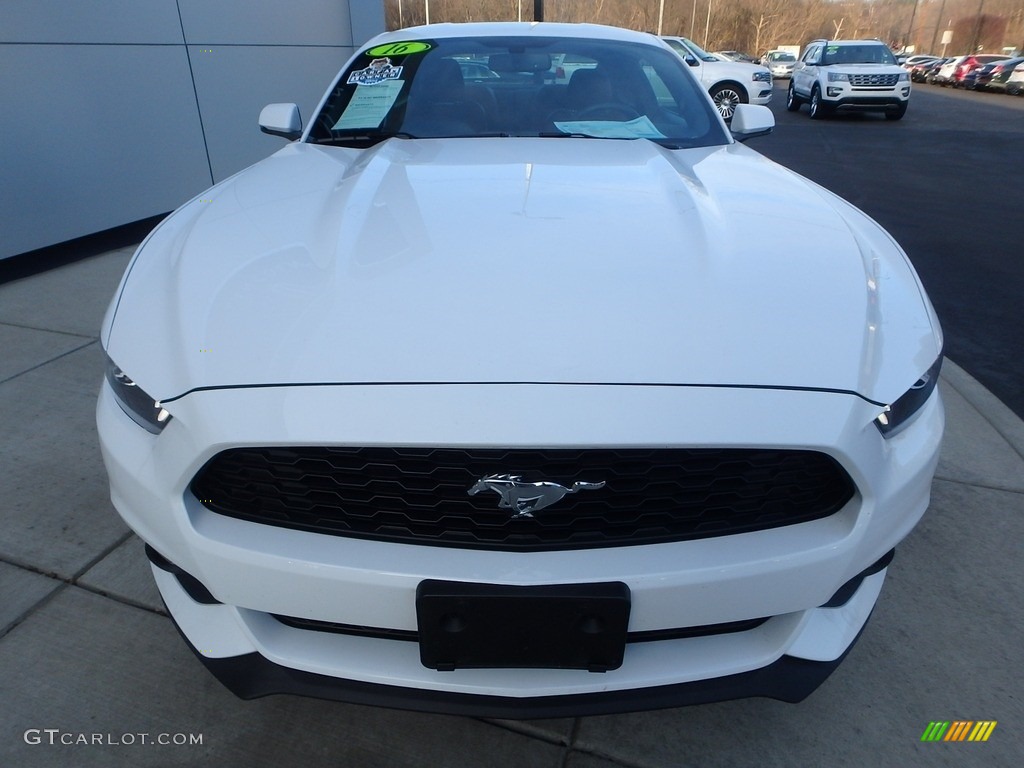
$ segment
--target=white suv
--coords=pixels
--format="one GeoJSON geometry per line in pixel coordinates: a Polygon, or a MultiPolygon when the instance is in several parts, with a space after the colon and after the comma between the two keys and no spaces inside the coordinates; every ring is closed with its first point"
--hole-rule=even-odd
{"type": "Polygon", "coordinates": [[[684,59],[688,65],[696,70],[695,76],[708,91],[719,112],[726,121],[731,120],[737,104],[746,103],[765,105],[770,103],[773,87],[772,72],[765,67],[745,62],[728,61],[705,51],[691,40],[683,37],[661,37],[664,41],[684,59]]]}
{"type": "Polygon", "coordinates": [[[787,96],[787,110],[797,111],[804,102],[809,103],[810,116],[816,120],[836,111],[883,111],[887,119],[898,120],[904,116],[909,102],[911,85],[909,73],[899,65],[887,45],[878,40],[844,40],[838,41],[816,40],[808,44],[793,73],[787,96]]]}

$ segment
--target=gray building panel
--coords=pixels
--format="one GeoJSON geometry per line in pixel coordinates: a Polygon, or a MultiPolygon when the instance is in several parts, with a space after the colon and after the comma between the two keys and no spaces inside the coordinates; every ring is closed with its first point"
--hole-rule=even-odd
{"type": "Polygon", "coordinates": [[[169,211],[212,183],[184,46],[19,45],[0,47],[0,71],[31,73],[30,77],[6,78],[1,88],[6,109],[0,110],[0,133],[4,139],[0,157],[3,179],[0,188],[0,257],[12,255],[169,211]]]}
{"type": "MultiPolygon", "coordinates": [[[[275,0],[178,0],[186,39],[189,44],[248,45],[296,45],[349,46],[353,44],[348,3],[319,0],[291,0],[285,3],[275,0]]],[[[352,0],[358,5],[361,0],[352,0]]]]}
{"type": "Polygon", "coordinates": [[[349,7],[351,19],[351,31],[354,46],[360,46],[371,38],[385,31],[386,26],[384,0],[351,0],[345,4],[349,7]]]}
{"type": "Polygon", "coordinates": [[[325,91],[352,53],[352,48],[260,46],[188,46],[196,88],[215,181],[219,181],[278,150],[286,143],[283,139],[263,134],[258,127],[258,117],[263,106],[275,102],[293,102],[298,104],[304,121],[309,119],[325,91]]]}
{"type": "Polygon", "coordinates": [[[184,39],[175,0],[1,0],[0,5],[0,43],[28,43],[109,44],[125,43],[140,44],[182,44],[184,39]]]}
{"type": "Polygon", "coordinates": [[[0,259],[170,211],[211,184],[278,150],[283,141],[258,132],[259,109],[273,101],[297,102],[306,120],[333,78],[357,45],[385,29],[383,3],[378,0],[11,0],[0,0],[0,71],[12,76],[0,78],[0,215],[0,259]]]}

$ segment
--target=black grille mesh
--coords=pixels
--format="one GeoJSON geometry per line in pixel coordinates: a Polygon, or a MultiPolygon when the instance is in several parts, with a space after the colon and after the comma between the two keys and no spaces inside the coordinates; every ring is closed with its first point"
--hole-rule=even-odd
{"type": "Polygon", "coordinates": [[[286,448],[236,448],[219,453],[202,468],[191,483],[191,492],[211,511],[248,521],[327,534],[406,543],[516,551],[532,551],[636,545],[730,535],[815,520],[838,512],[855,493],[850,477],[832,458],[818,452],[758,449],[510,449],[292,447],[286,448]],[[578,481],[607,483],[603,488],[570,494],[530,518],[513,518],[509,509],[498,509],[499,495],[488,490],[471,497],[466,491],[482,476],[506,473],[520,475],[528,482],[544,480],[568,486],[578,481]]]}
{"type": "Polygon", "coordinates": [[[897,84],[899,78],[899,74],[851,74],[848,76],[852,86],[857,87],[891,87],[897,84]]]}

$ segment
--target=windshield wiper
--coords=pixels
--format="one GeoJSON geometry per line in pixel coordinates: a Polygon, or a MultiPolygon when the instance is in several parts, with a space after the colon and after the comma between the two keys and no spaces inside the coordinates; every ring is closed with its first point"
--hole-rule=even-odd
{"type": "Polygon", "coordinates": [[[552,132],[540,132],[536,135],[541,138],[586,138],[590,139],[601,138],[591,134],[576,132],[567,132],[556,131],[552,132]]]}
{"type": "Polygon", "coordinates": [[[352,143],[363,144],[367,143],[374,144],[391,138],[408,139],[446,139],[469,138],[509,138],[512,134],[505,132],[494,132],[433,135],[419,136],[404,132],[394,133],[352,134],[313,140],[318,144],[341,145],[352,143]]]}
{"type": "Polygon", "coordinates": [[[373,144],[381,142],[391,138],[408,139],[412,139],[419,138],[408,133],[400,132],[394,133],[379,133],[349,134],[341,136],[335,136],[318,139],[313,139],[316,144],[339,145],[346,145],[351,143],[362,144],[373,144]]]}
{"type": "Polygon", "coordinates": [[[638,140],[636,139],[648,138],[653,141],[655,138],[632,135],[599,135],[575,132],[571,133],[557,132],[541,132],[536,135],[541,138],[572,138],[613,140],[617,141],[638,140]]]}
{"type": "Polygon", "coordinates": [[[450,134],[422,136],[415,138],[430,139],[446,139],[469,138],[509,138],[512,134],[505,132],[476,132],[472,133],[450,134]]]}

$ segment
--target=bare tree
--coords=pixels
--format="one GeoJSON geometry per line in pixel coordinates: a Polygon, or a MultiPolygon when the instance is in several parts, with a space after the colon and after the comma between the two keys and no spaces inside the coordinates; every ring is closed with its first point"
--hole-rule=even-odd
{"type": "MultiPolygon", "coordinates": [[[[814,38],[848,35],[856,38],[877,37],[897,46],[935,40],[944,29],[984,29],[986,51],[1024,44],[1024,0],[985,0],[984,15],[993,19],[978,22],[980,0],[664,0],[663,34],[685,35],[703,43],[706,30],[709,49],[740,49],[756,55],[780,45],[801,45],[814,38]],[[911,30],[911,16],[917,13],[911,30]]],[[[654,32],[657,27],[661,0],[545,0],[546,21],[600,23],[654,32]]],[[[429,0],[431,22],[451,22],[518,19],[521,0],[429,0]]],[[[426,0],[384,0],[387,28],[424,24],[426,0]]],[[[522,0],[523,20],[533,20],[533,0],[522,0]]],[[[951,52],[970,46],[971,40],[955,38],[951,52]]]]}

